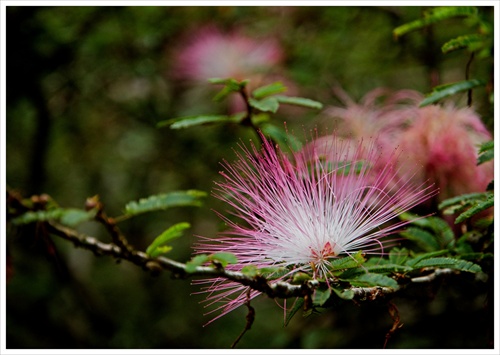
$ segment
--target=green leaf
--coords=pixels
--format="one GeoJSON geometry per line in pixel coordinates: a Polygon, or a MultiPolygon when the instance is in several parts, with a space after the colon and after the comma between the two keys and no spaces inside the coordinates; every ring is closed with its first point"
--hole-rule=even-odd
{"type": "Polygon", "coordinates": [[[83,222],[91,220],[95,217],[96,211],[95,209],[88,211],[72,208],[56,208],[46,211],[29,211],[13,219],[12,222],[17,225],[28,224],[35,222],[43,222],[53,220],[59,221],[61,223],[68,226],[73,227],[83,222]]]}
{"type": "Polygon", "coordinates": [[[329,270],[333,271],[354,268],[358,267],[363,264],[366,260],[363,255],[362,251],[359,251],[349,256],[341,258],[337,258],[330,261],[329,270]]]}
{"type": "Polygon", "coordinates": [[[494,206],[494,195],[490,194],[487,199],[487,200],[482,202],[471,208],[459,215],[455,221],[455,225],[462,222],[481,212],[482,212],[489,208],[494,206]]]}
{"type": "Polygon", "coordinates": [[[226,98],[229,95],[233,93],[238,92],[242,89],[248,84],[249,80],[238,81],[234,79],[230,78],[225,79],[217,78],[213,78],[208,80],[210,83],[218,85],[220,84],[225,85],[222,90],[215,95],[213,99],[214,101],[219,102],[226,98]]]}
{"type": "Polygon", "coordinates": [[[88,211],[83,210],[79,209],[69,209],[64,209],[62,214],[60,218],[60,222],[65,225],[72,227],[76,226],[83,222],[93,220],[97,212],[96,208],[88,211]]]}
{"type": "Polygon", "coordinates": [[[296,284],[300,284],[304,283],[304,282],[312,279],[312,278],[309,274],[302,272],[298,272],[293,275],[293,277],[291,283],[296,284]]]}
{"type": "Polygon", "coordinates": [[[252,96],[256,99],[258,100],[263,98],[267,96],[274,95],[285,91],[288,89],[280,82],[276,82],[274,83],[260,87],[256,89],[252,92],[252,96]]]}
{"type": "Polygon", "coordinates": [[[438,267],[439,268],[449,268],[462,271],[470,272],[474,273],[481,272],[481,267],[478,265],[471,262],[465,260],[443,257],[436,257],[422,260],[413,266],[415,268],[438,267]]]}
{"type": "Polygon", "coordinates": [[[397,272],[407,272],[412,270],[412,268],[408,266],[397,264],[387,263],[387,264],[368,266],[364,268],[371,273],[384,274],[392,273],[397,272]]]}
{"type": "Polygon", "coordinates": [[[360,275],[353,279],[348,280],[353,286],[368,287],[373,286],[390,287],[396,289],[399,287],[397,282],[393,279],[387,276],[380,274],[368,273],[360,275]]]}
{"type": "Polygon", "coordinates": [[[477,51],[483,47],[488,46],[489,37],[485,36],[481,34],[470,34],[466,35],[460,36],[449,41],[444,44],[441,49],[443,53],[448,53],[455,50],[466,48],[471,52],[477,51]]]}
{"type": "Polygon", "coordinates": [[[294,136],[290,134],[283,129],[270,123],[265,123],[259,126],[264,135],[268,136],[282,147],[287,147],[294,151],[299,151],[302,147],[302,143],[294,136]]]}
{"type": "Polygon", "coordinates": [[[312,100],[307,98],[283,96],[279,95],[280,96],[275,96],[273,97],[277,99],[279,103],[293,105],[300,106],[308,108],[317,109],[321,109],[323,108],[323,104],[317,101],[312,100]]]}
{"type": "Polygon", "coordinates": [[[248,98],[248,103],[253,107],[261,111],[265,112],[269,112],[276,113],[279,107],[279,103],[277,99],[274,97],[266,97],[261,100],[257,100],[253,98],[248,98]]]}
{"type": "Polygon", "coordinates": [[[484,201],[492,194],[489,192],[482,192],[480,193],[474,193],[466,194],[447,199],[441,202],[438,206],[439,210],[443,210],[443,214],[450,215],[454,214],[463,210],[466,208],[484,201]]]}
{"type": "Polygon", "coordinates": [[[481,145],[479,151],[479,155],[477,161],[477,165],[479,165],[494,159],[494,141],[492,140],[487,142],[486,142],[481,145]]]}
{"type": "Polygon", "coordinates": [[[331,288],[327,288],[326,290],[316,289],[314,291],[312,298],[313,305],[318,306],[322,306],[327,302],[331,295],[331,288]]]}
{"type": "Polygon", "coordinates": [[[187,262],[186,261],[185,271],[189,273],[195,272],[197,267],[202,266],[202,265],[210,260],[209,256],[206,254],[201,254],[194,256],[192,259],[187,262]]]}
{"type": "Polygon", "coordinates": [[[234,254],[226,252],[221,252],[210,255],[209,258],[212,261],[217,261],[221,263],[222,267],[226,267],[229,264],[236,264],[238,261],[237,257],[234,254]]]}
{"type": "Polygon", "coordinates": [[[440,246],[434,235],[420,228],[414,227],[409,227],[404,232],[399,233],[407,239],[410,240],[419,246],[423,250],[427,252],[435,251],[440,249],[440,246]]]}
{"type": "Polygon", "coordinates": [[[241,273],[245,274],[246,276],[253,277],[258,275],[259,274],[258,269],[255,265],[246,265],[248,266],[244,266],[241,270],[241,273]]]}
{"type": "Polygon", "coordinates": [[[427,259],[436,257],[447,254],[450,252],[447,250],[440,250],[438,251],[437,251],[421,254],[416,255],[415,257],[411,259],[406,262],[406,265],[413,267],[421,261],[427,259]]]}
{"type": "Polygon", "coordinates": [[[241,114],[237,115],[230,116],[226,115],[200,115],[184,117],[175,118],[163,121],[157,123],[157,127],[170,126],[171,129],[182,129],[194,126],[205,124],[233,123],[238,123],[243,118],[241,114]]]}
{"type": "Polygon", "coordinates": [[[176,191],[164,194],[150,196],[150,197],[141,199],[138,201],[130,201],[125,207],[125,211],[126,215],[130,216],[152,211],[163,210],[173,207],[186,206],[194,206],[198,207],[202,205],[201,198],[206,196],[206,192],[195,190],[187,190],[185,191],[176,191]]]}
{"type": "Polygon", "coordinates": [[[298,311],[303,308],[304,300],[303,298],[297,298],[294,303],[290,311],[286,313],[286,316],[284,322],[284,326],[287,326],[293,317],[297,312],[298,311]]]}
{"type": "Polygon", "coordinates": [[[259,269],[259,274],[269,280],[272,280],[280,278],[290,273],[290,270],[286,268],[282,267],[264,267],[259,269]]]}
{"type": "Polygon", "coordinates": [[[409,23],[402,25],[393,30],[393,34],[395,38],[397,38],[408,33],[425,27],[429,25],[449,18],[461,16],[477,16],[478,11],[476,7],[472,7],[466,6],[462,7],[454,6],[449,6],[445,7],[439,7],[428,10],[425,12],[423,18],[418,19],[409,23]]]}
{"type": "Polygon", "coordinates": [[[353,299],[354,297],[354,291],[353,291],[350,289],[342,289],[332,288],[336,295],[342,299],[349,300],[353,299]]]}
{"type": "Polygon", "coordinates": [[[190,224],[186,222],[182,222],[174,225],[169,228],[157,237],[154,240],[148,247],[145,252],[152,257],[155,257],[171,250],[171,247],[166,247],[163,245],[172,240],[180,237],[185,229],[189,228],[190,224]]]}
{"type": "Polygon", "coordinates": [[[458,93],[460,92],[467,91],[476,87],[485,85],[485,81],[476,79],[473,79],[442,85],[435,87],[431,93],[427,95],[425,99],[420,103],[420,107],[426,106],[434,103],[442,99],[458,93]]]}

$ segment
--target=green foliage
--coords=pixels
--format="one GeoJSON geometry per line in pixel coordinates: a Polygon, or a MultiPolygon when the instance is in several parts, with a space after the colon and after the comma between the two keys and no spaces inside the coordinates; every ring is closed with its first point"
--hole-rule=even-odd
{"type": "Polygon", "coordinates": [[[171,129],[182,129],[205,124],[235,123],[239,123],[243,119],[245,115],[241,113],[233,115],[199,115],[184,117],[174,118],[158,122],[156,127],[162,128],[160,127],[170,126],[171,129]]]}
{"type": "Polygon", "coordinates": [[[485,85],[485,81],[476,79],[469,80],[465,80],[463,81],[436,86],[431,93],[427,95],[425,99],[420,103],[420,107],[426,106],[437,102],[445,98],[458,93],[470,90],[477,87],[485,85]]]}
{"type": "Polygon", "coordinates": [[[443,44],[442,49],[442,53],[448,53],[460,49],[466,49],[470,52],[473,52],[489,47],[489,42],[491,38],[483,34],[470,34],[457,37],[443,44]]]}
{"type": "MultiPolygon", "coordinates": [[[[472,33],[461,35],[448,41],[442,45],[441,49],[443,53],[449,53],[456,50],[465,49],[471,53],[478,53],[478,58],[484,58],[491,57],[493,52],[493,37],[492,24],[485,21],[479,16],[479,12],[476,7],[464,6],[447,6],[434,8],[425,11],[422,18],[413,21],[402,25],[393,30],[393,34],[395,38],[451,18],[463,18],[464,27],[476,27],[477,33],[472,33]]],[[[420,103],[421,107],[437,102],[452,95],[465,91],[470,91],[477,87],[486,85],[486,81],[477,79],[468,79],[468,73],[465,74],[467,80],[438,86],[420,103]]]]}
{"type": "Polygon", "coordinates": [[[382,274],[372,273],[365,273],[348,280],[343,281],[349,281],[351,285],[361,287],[368,287],[375,286],[388,287],[396,289],[400,288],[399,287],[397,281],[390,277],[386,276],[382,274]]]}
{"type": "Polygon", "coordinates": [[[281,93],[287,90],[287,88],[280,82],[276,82],[271,84],[263,86],[254,90],[252,93],[252,95],[254,99],[259,100],[265,97],[276,94],[281,93]]]}
{"type": "Polygon", "coordinates": [[[96,210],[94,209],[88,211],[72,208],[54,208],[46,211],[29,211],[13,219],[12,223],[19,225],[28,224],[36,222],[43,222],[52,220],[59,221],[60,223],[70,227],[74,227],[81,223],[88,221],[93,220],[96,214],[96,210]]]}
{"type": "Polygon", "coordinates": [[[479,165],[494,159],[494,141],[492,140],[487,142],[486,142],[481,145],[479,151],[479,155],[477,160],[477,164],[479,165]]]}
{"type": "Polygon", "coordinates": [[[195,272],[198,267],[210,262],[216,267],[225,267],[229,264],[234,264],[238,262],[238,261],[235,255],[231,253],[219,252],[220,253],[209,254],[211,255],[205,254],[200,254],[195,256],[185,264],[185,270],[187,273],[191,273],[195,272]]]}
{"type": "Polygon", "coordinates": [[[450,215],[460,213],[460,215],[456,218],[455,223],[460,223],[473,216],[486,210],[494,205],[494,192],[485,192],[483,193],[475,193],[467,194],[448,199],[439,204],[438,208],[442,210],[444,214],[450,215]]]}
{"type": "Polygon", "coordinates": [[[356,268],[363,264],[366,260],[363,255],[364,254],[360,251],[359,251],[354,254],[350,255],[346,257],[333,259],[330,263],[329,268],[330,271],[335,271],[356,268]]]}
{"type": "Polygon", "coordinates": [[[224,85],[223,89],[216,94],[213,100],[217,102],[224,100],[228,96],[233,93],[237,93],[244,89],[247,85],[249,81],[248,80],[238,81],[234,79],[230,78],[224,79],[217,78],[213,78],[208,80],[212,84],[220,85],[220,84],[224,85]]]}
{"type": "Polygon", "coordinates": [[[423,17],[411,22],[400,26],[393,30],[393,33],[396,38],[400,37],[410,32],[424,28],[432,24],[448,19],[456,17],[468,17],[477,16],[478,12],[477,7],[463,6],[454,6],[448,7],[439,7],[430,9],[424,12],[423,17]]]}
{"type": "Polygon", "coordinates": [[[279,95],[280,96],[275,96],[275,97],[279,103],[292,105],[299,106],[307,108],[315,109],[319,110],[323,108],[323,104],[317,101],[312,100],[307,98],[297,97],[291,97],[279,95]]]}
{"type": "Polygon", "coordinates": [[[190,224],[186,222],[182,222],[174,225],[170,227],[158,236],[154,240],[146,249],[146,253],[152,257],[155,257],[168,252],[173,248],[167,245],[166,244],[174,239],[178,238],[182,235],[184,230],[190,227],[190,224]]]}
{"type": "Polygon", "coordinates": [[[441,218],[434,216],[423,218],[417,218],[419,217],[409,213],[404,213],[399,216],[402,220],[413,221],[410,223],[414,226],[408,228],[400,234],[418,245],[423,250],[429,252],[445,249],[449,249],[453,247],[455,239],[453,231],[446,221],[441,218]]]}
{"type": "Polygon", "coordinates": [[[412,265],[413,268],[430,268],[428,267],[437,268],[449,268],[457,270],[462,271],[477,273],[482,271],[480,266],[471,262],[465,260],[457,259],[446,257],[435,257],[431,258],[425,258],[420,260],[412,265]]]}
{"type": "Polygon", "coordinates": [[[198,207],[202,205],[201,199],[206,196],[206,192],[195,190],[188,190],[184,191],[177,191],[164,194],[150,196],[150,197],[141,199],[138,201],[132,201],[126,204],[125,211],[126,216],[133,216],[144,213],[153,211],[164,210],[168,208],[182,206],[193,206],[198,207]]]}
{"type": "Polygon", "coordinates": [[[254,99],[255,98],[250,98],[249,97],[248,102],[252,107],[257,109],[263,112],[267,112],[276,113],[279,107],[279,103],[277,99],[276,98],[271,96],[272,97],[266,97],[260,100],[254,99]]]}

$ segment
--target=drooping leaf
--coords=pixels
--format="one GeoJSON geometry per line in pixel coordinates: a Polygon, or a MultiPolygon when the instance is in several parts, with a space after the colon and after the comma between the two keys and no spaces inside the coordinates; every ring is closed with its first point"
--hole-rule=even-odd
{"type": "Polygon", "coordinates": [[[465,260],[457,259],[446,257],[436,257],[434,258],[424,259],[412,266],[415,268],[435,267],[442,268],[449,268],[462,271],[470,272],[474,273],[481,272],[481,267],[478,265],[471,262],[465,260]]]}
{"type": "Polygon", "coordinates": [[[278,102],[282,104],[286,104],[300,106],[308,108],[317,109],[321,109],[323,108],[323,104],[317,101],[312,100],[307,98],[297,97],[293,97],[277,95],[273,97],[276,98],[278,102]]]}
{"type": "Polygon", "coordinates": [[[479,151],[479,155],[477,161],[477,165],[479,165],[491,160],[494,159],[494,141],[492,140],[487,142],[486,142],[481,145],[479,151]]]}
{"type": "Polygon", "coordinates": [[[459,215],[455,221],[455,224],[460,223],[470,218],[475,215],[484,211],[489,208],[493,207],[494,203],[494,195],[490,194],[485,201],[481,202],[459,215]]]}
{"type": "Polygon", "coordinates": [[[479,193],[474,193],[466,194],[450,198],[443,201],[438,205],[438,209],[443,210],[443,214],[450,215],[463,211],[464,209],[477,204],[486,200],[490,194],[489,192],[483,192],[479,193]]]}
{"type": "Polygon", "coordinates": [[[254,99],[255,98],[250,98],[248,99],[248,103],[253,107],[261,111],[266,112],[276,113],[279,107],[279,103],[276,97],[266,97],[260,100],[254,99]]]}
{"type": "Polygon", "coordinates": [[[380,274],[370,273],[366,273],[356,277],[352,279],[346,280],[350,282],[354,286],[366,287],[375,286],[388,287],[396,289],[399,287],[397,281],[387,276],[380,274]]]}
{"type": "Polygon", "coordinates": [[[164,194],[150,196],[150,197],[141,199],[138,201],[130,201],[125,207],[125,211],[126,215],[130,216],[152,211],[163,210],[173,207],[186,206],[194,206],[198,207],[202,205],[201,199],[206,196],[205,192],[197,190],[187,190],[185,191],[176,191],[164,194]]]}
{"type": "Polygon", "coordinates": [[[164,245],[174,239],[179,238],[182,234],[184,230],[190,227],[190,224],[186,222],[182,222],[174,225],[170,227],[153,240],[146,250],[146,253],[152,257],[155,257],[171,250],[171,247],[164,245]]]}
{"type": "Polygon", "coordinates": [[[312,298],[313,305],[318,306],[322,306],[327,302],[331,295],[331,288],[328,288],[324,290],[322,289],[315,289],[312,298]]]}
{"type": "Polygon", "coordinates": [[[426,106],[434,103],[445,98],[463,91],[467,91],[476,87],[485,85],[485,81],[476,79],[472,79],[448,84],[446,84],[435,87],[431,93],[427,95],[425,99],[420,103],[420,107],[426,106]]]}
{"type": "Polygon", "coordinates": [[[286,316],[284,322],[284,326],[287,326],[293,317],[297,312],[298,311],[303,308],[304,300],[303,298],[297,298],[294,302],[294,303],[291,309],[286,314],[286,316]]]}
{"type": "Polygon", "coordinates": [[[443,53],[448,53],[455,50],[466,48],[471,52],[476,51],[488,45],[489,37],[482,34],[470,34],[466,35],[460,36],[449,41],[444,44],[441,48],[443,53]]]}
{"type": "Polygon", "coordinates": [[[259,100],[265,97],[276,94],[281,93],[287,90],[287,88],[280,82],[276,82],[274,83],[260,87],[256,89],[252,92],[252,96],[256,99],[259,100]]]}
{"type": "Polygon", "coordinates": [[[401,220],[411,221],[411,224],[421,228],[414,229],[411,226],[407,231],[400,233],[417,244],[425,251],[431,251],[446,248],[450,248],[453,246],[455,239],[454,233],[450,226],[444,219],[434,216],[422,218],[413,214],[405,212],[400,215],[401,220]]]}
{"type": "Polygon", "coordinates": [[[463,6],[447,6],[445,7],[439,7],[427,10],[422,18],[416,20],[402,25],[393,30],[393,34],[395,38],[397,38],[408,33],[425,27],[431,24],[450,18],[461,16],[476,16],[478,12],[477,7],[463,6]]]}
{"type": "Polygon", "coordinates": [[[371,273],[383,274],[387,274],[397,272],[407,272],[412,270],[412,268],[408,266],[397,264],[388,263],[380,265],[365,266],[366,270],[370,272],[371,273]]]}

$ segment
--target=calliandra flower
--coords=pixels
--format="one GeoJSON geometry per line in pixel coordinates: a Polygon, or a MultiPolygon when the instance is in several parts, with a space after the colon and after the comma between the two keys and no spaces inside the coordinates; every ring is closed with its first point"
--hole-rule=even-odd
{"type": "MultiPolygon", "coordinates": [[[[211,78],[220,78],[224,79],[231,78],[238,80],[248,80],[247,88],[249,92],[259,87],[279,81],[287,87],[287,95],[293,95],[297,90],[295,84],[283,74],[281,66],[284,60],[284,52],[277,39],[271,36],[261,37],[250,37],[237,30],[224,32],[216,27],[208,25],[190,34],[175,51],[172,72],[173,77],[195,85],[199,89],[207,86],[207,80],[211,78]]],[[[228,110],[232,113],[243,111],[247,108],[242,98],[237,95],[232,95],[229,99],[228,110]]]]}
{"type": "Polygon", "coordinates": [[[440,188],[439,201],[466,193],[485,191],[488,184],[492,181],[494,176],[493,161],[478,165],[476,163],[480,144],[492,139],[492,135],[488,131],[477,114],[470,108],[457,108],[450,104],[443,106],[433,105],[420,108],[416,111],[410,125],[399,136],[397,142],[409,158],[401,162],[403,170],[415,163],[421,164],[422,168],[417,170],[413,180],[417,182],[428,180],[433,182],[440,188]]]}
{"type": "Polygon", "coordinates": [[[271,38],[259,39],[249,37],[237,32],[225,33],[212,26],[206,26],[191,35],[186,44],[178,50],[175,59],[175,76],[193,81],[204,82],[210,78],[233,78],[239,80],[247,79],[252,76],[265,72],[282,62],[283,52],[277,41],[271,38]]]}
{"type": "MultiPolygon", "coordinates": [[[[449,103],[443,106],[434,105],[418,107],[424,96],[416,91],[409,90],[391,91],[381,88],[374,89],[357,102],[352,99],[340,88],[335,88],[334,92],[342,104],[327,107],[324,112],[329,121],[335,123],[338,134],[356,140],[373,137],[376,139],[385,158],[378,161],[384,166],[384,160],[392,159],[394,146],[399,146],[405,157],[398,164],[404,174],[408,169],[415,172],[413,179],[416,184],[431,181],[441,189],[437,199],[439,201],[465,193],[485,191],[488,184],[493,178],[493,161],[477,166],[476,163],[480,144],[493,138],[472,108],[458,108],[449,103]]],[[[311,143],[314,147],[326,160],[330,159],[329,141],[331,137],[323,137],[311,143]]]]}
{"type": "MultiPolygon", "coordinates": [[[[407,222],[393,221],[400,214],[436,193],[430,186],[409,184],[410,176],[399,177],[393,163],[387,163],[383,169],[378,171],[375,179],[370,174],[370,168],[379,158],[377,144],[360,142],[354,150],[344,141],[332,134],[329,146],[335,158],[326,161],[317,156],[305,156],[303,151],[291,153],[291,158],[264,138],[261,151],[251,144],[250,148],[240,145],[241,151],[236,152],[238,160],[234,163],[222,162],[224,169],[221,174],[225,180],[216,184],[215,196],[232,207],[230,213],[235,219],[219,214],[229,227],[227,231],[217,238],[201,237],[195,248],[197,253],[230,252],[238,258],[238,264],[226,266],[230,270],[240,270],[246,266],[287,268],[290,272],[269,282],[286,281],[299,271],[309,273],[312,277],[326,279],[329,275],[330,261],[340,256],[346,256],[360,250],[367,254],[384,254],[391,241],[384,238],[398,232],[407,222]]],[[[220,312],[216,319],[257,296],[259,292],[236,283],[219,278],[194,281],[203,286],[208,295],[206,302],[220,312]]]]}

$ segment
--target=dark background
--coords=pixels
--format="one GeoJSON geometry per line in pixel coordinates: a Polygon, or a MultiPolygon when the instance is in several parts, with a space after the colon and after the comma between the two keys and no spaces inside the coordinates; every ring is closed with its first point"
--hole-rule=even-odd
{"type": "MultiPolygon", "coordinates": [[[[464,33],[463,23],[458,19],[394,40],[391,30],[422,15],[421,7],[82,7],[7,7],[7,185],[24,195],[47,193],[64,207],[82,207],[87,197],[99,194],[109,215],[120,215],[126,202],[150,195],[185,189],[211,190],[220,170],[219,161],[234,158],[231,148],[255,135],[246,128],[233,126],[198,127],[185,130],[157,129],[155,123],[169,118],[198,113],[224,113],[225,107],[209,100],[214,91],[207,83],[200,93],[172,76],[173,57],[188,33],[209,23],[223,30],[237,29],[256,38],[275,37],[284,48],[285,60],[281,69],[295,83],[298,94],[327,104],[336,103],[331,88],[338,84],[356,100],[378,86],[429,92],[434,84],[463,80],[468,56],[464,51],[443,55],[439,47],[447,40],[464,33]]],[[[54,238],[55,250],[34,226],[22,229],[8,227],[7,242],[13,273],[7,287],[7,348],[228,348],[246,324],[244,307],[203,328],[208,319],[196,289],[188,280],[173,280],[167,272],[155,277],[129,263],[98,256],[54,238]]],[[[447,279],[442,287],[395,299],[404,325],[390,340],[388,348],[491,348],[492,314],[485,308],[486,288],[471,276],[447,279]]],[[[261,297],[252,303],[256,310],[256,322],[240,343],[239,348],[381,348],[392,322],[385,305],[358,306],[350,303],[306,318],[297,315],[287,327],[283,327],[283,310],[272,300],[261,297]]],[[[214,236],[221,224],[211,209],[225,210],[216,199],[208,196],[203,207],[177,208],[128,220],[120,226],[135,247],[144,249],[155,236],[174,223],[188,221],[193,225],[184,238],[174,241],[171,257],[182,262],[189,259],[195,235],[214,236]]],[[[329,122],[312,110],[282,110],[272,120],[277,123],[285,121],[297,133],[329,122]]],[[[483,90],[474,91],[477,111],[491,122],[492,109],[483,90]]],[[[81,231],[110,241],[103,228],[90,223],[80,226],[81,231]]],[[[471,66],[473,77],[489,75],[492,64],[471,66]]],[[[482,15],[492,17],[492,9],[481,8],[482,15]]]]}

